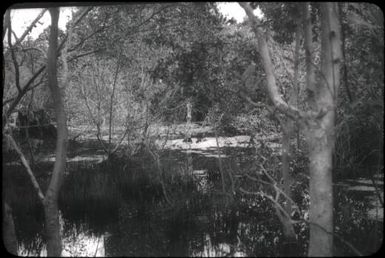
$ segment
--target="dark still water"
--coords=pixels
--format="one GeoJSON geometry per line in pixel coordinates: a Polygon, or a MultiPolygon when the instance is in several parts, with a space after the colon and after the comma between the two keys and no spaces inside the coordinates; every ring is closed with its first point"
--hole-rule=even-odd
{"type": "MultiPolygon", "coordinates": [[[[62,226],[64,256],[283,256],[289,254],[303,256],[307,254],[308,228],[305,222],[295,224],[298,243],[289,250],[282,237],[282,229],[271,202],[259,195],[241,194],[240,188],[250,191],[272,191],[245,177],[245,173],[258,175],[254,149],[242,148],[222,148],[221,163],[216,156],[217,152],[214,149],[210,155],[194,152],[190,153],[174,150],[165,151],[160,155],[159,164],[153,160],[153,156],[145,153],[136,158],[129,160],[116,159],[108,163],[94,164],[90,162],[81,162],[68,166],[59,201],[61,226],[62,226]]],[[[44,221],[43,209],[22,166],[6,166],[3,178],[3,197],[8,200],[13,211],[19,246],[19,255],[46,255],[43,227],[44,221]]],[[[343,208],[336,209],[340,232],[350,230],[350,242],[359,243],[358,249],[366,253],[375,252],[382,240],[382,223],[364,218],[367,211],[365,201],[361,200],[361,206],[354,211],[361,220],[357,226],[342,216],[343,208]],[[363,238],[363,232],[373,239],[363,238]]],[[[294,196],[298,205],[297,216],[306,217],[309,201],[306,189],[306,178],[296,185],[294,196]]],[[[46,172],[52,170],[52,163],[42,163],[33,168],[44,191],[49,179],[46,172]]],[[[344,192],[336,197],[338,202],[349,203],[354,196],[344,192]]],[[[344,244],[336,243],[339,254],[350,255],[351,251],[344,244]]],[[[275,165],[279,166],[278,158],[275,165]]]]}

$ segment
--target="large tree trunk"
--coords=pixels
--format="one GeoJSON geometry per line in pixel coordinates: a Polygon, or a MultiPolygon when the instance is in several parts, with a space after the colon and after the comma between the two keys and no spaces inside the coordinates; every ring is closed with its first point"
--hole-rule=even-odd
{"type": "Polygon", "coordinates": [[[339,68],[341,60],[341,50],[340,31],[338,15],[338,7],[337,3],[321,3],[321,69],[322,74],[318,80],[317,86],[315,89],[315,101],[314,105],[317,110],[323,109],[327,111],[325,115],[310,121],[307,133],[307,140],[309,144],[310,176],[310,231],[309,256],[333,256],[333,198],[332,175],[332,157],[335,140],[335,113],[337,94],[337,90],[339,86],[340,76],[339,68]]]}
{"type": "Polygon", "coordinates": [[[51,8],[49,9],[51,16],[51,27],[47,60],[47,67],[48,83],[55,107],[55,112],[57,123],[57,125],[56,159],[51,179],[45,197],[44,205],[46,234],[47,242],[47,256],[60,256],[62,251],[60,231],[58,204],[58,198],[66,163],[67,133],[66,115],[63,102],[57,78],[57,58],[58,36],[58,30],[59,8],[51,8]]]}
{"type": "Polygon", "coordinates": [[[315,76],[312,60],[311,23],[309,9],[309,4],[305,4],[305,40],[307,72],[307,79],[308,101],[312,111],[305,114],[292,105],[288,105],[282,98],[279,93],[266,40],[261,29],[259,20],[254,16],[252,8],[248,4],[240,2],[249,18],[257,37],[259,51],[267,78],[267,88],[271,99],[277,109],[291,118],[300,121],[304,127],[309,147],[310,173],[310,233],[309,256],[332,256],[333,252],[333,206],[332,171],[332,154],[334,146],[335,131],[334,124],[337,93],[340,78],[339,69],[341,58],[341,45],[337,3],[321,3],[321,27],[322,31],[321,38],[321,73],[316,86],[314,82],[315,76]]]}

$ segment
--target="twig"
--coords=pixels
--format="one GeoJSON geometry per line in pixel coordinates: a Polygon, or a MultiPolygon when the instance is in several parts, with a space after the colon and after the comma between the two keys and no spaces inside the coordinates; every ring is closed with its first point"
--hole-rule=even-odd
{"type": "Polygon", "coordinates": [[[280,204],[271,196],[262,192],[263,191],[255,192],[251,192],[246,190],[241,187],[240,186],[240,191],[243,193],[251,195],[259,195],[268,199],[273,202],[284,215],[290,220],[291,217],[290,216],[280,204]]]}

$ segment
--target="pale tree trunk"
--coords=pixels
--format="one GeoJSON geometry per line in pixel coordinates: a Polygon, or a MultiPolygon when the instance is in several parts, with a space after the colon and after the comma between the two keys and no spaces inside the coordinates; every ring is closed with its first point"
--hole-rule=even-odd
{"type": "Polygon", "coordinates": [[[62,249],[59,218],[58,203],[58,197],[64,173],[66,161],[67,135],[66,113],[65,113],[63,101],[57,79],[57,59],[58,37],[58,30],[59,8],[50,8],[49,11],[51,15],[51,29],[49,39],[49,45],[47,59],[47,69],[48,83],[55,107],[55,113],[57,122],[57,126],[56,159],[50,182],[44,200],[45,222],[47,245],[47,256],[60,256],[62,249]]]}
{"type": "Polygon", "coordinates": [[[185,141],[187,141],[189,146],[189,147],[186,154],[187,156],[187,171],[189,175],[192,175],[193,171],[193,166],[192,162],[193,162],[192,158],[191,149],[191,128],[192,110],[192,106],[191,99],[188,99],[186,106],[186,126],[185,141]]]}
{"type": "Polygon", "coordinates": [[[111,145],[112,143],[113,125],[113,112],[115,93],[117,80],[118,78],[119,71],[120,55],[117,59],[116,70],[115,69],[114,79],[112,87],[112,92],[110,97],[109,122],[109,132],[108,151],[108,158],[111,158],[112,150],[113,149],[111,145]]]}
{"type": "Polygon", "coordinates": [[[186,104],[186,128],[185,137],[185,141],[189,142],[193,141],[191,139],[191,128],[192,110],[192,106],[191,99],[188,99],[187,103],[186,104]]]}
{"type": "Polygon", "coordinates": [[[187,125],[186,123],[187,129],[185,136],[185,140],[187,140],[189,144],[189,148],[187,150],[187,166],[188,174],[191,175],[192,175],[193,171],[192,158],[191,150],[191,146],[190,141],[192,141],[191,138],[191,128],[192,110],[192,106],[191,99],[189,99],[186,105],[186,119],[187,125]]]}
{"type": "Polygon", "coordinates": [[[321,3],[321,27],[322,31],[321,38],[321,74],[318,79],[317,87],[315,83],[314,70],[312,61],[311,32],[309,9],[309,4],[306,4],[305,13],[305,44],[306,56],[308,101],[312,110],[306,113],[293,106],[286,103],[280,96],[266,40],[258,19],[254,16],[252,8],[247,3],[239,2],[248,16],[258,40],[258,47],[267,79],[267,87],[270,98],[277,109],[289,117],[300,122],[304,129],[309,148],[310,172],[310,233],[309,256],[333,256],[333,204],[332,171],[332,155],[334,144],[334,122],[337,93],[340,78],[339,69],[341,58],[341,51],[340,32],[337,3],[321,3]]]}
{"type": "MultiPolygon", "coordinates": [[[[290,94],[290,101],[288,105],[280,95],[276,82],[274,70],[265,36],[259,25],[260,25],[251,8],[247,3],[239,3],[244,9],[250,20],[253,29],[257,37],[259,52],[262,59],[262,63],[266,74],[268,86],[267,88],[270,98],[275,106],[289,117],[285,119],[287,121],[281,121],[283,130],[282,145],[282,167],[281,174],[283,181],[283,189],[286,195],[290,197],[290,186],[292,179],[290,173],[289,166],[290,144],[290,140],[293,134],[294,128],[294,121],[292,120],[300,117],[300,111],[293,106],[297,101],[296,89],[294,86],[290,94]]],[[[295,242],[295,234],[293,226],[290,221],[290,218],[285,216],[278,212],[278,216],[283,226],[283,233],[288,244],[295,242]]],[[[290,211],[286,214],[291,214],[291,205],[290,200],[286,200],[285,211],[290,211]]],[[[299,41],[298,43],[296,47],[298,47],[299,41]]]]}
{"type": "Polygon", "coordinates": [[[333,202],[332,167],[332,158],[335,139],[335,121],[336,102],[340,78],[341,47],[340,30],[338,15],[338,7],[337,3],[321,3],[321,72],[322,74],[318,80],[317,86],[315,89],[315,109],[319,110],[322,109],[328,110],[325,115],[314,119],[310,124],[307,131],[307,140],[309,144],[310,176],[310,195],[311,199],[310,206],[310,231],[309,256],[333,256],[333,202]]]}

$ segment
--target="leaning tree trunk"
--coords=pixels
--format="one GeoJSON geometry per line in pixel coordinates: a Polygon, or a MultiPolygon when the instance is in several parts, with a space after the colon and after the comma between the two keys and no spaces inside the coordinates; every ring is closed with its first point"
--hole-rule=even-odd
{"type": "Polygon", "coordinates": [[[321,74],[314,92],[315,99],[313,108],[317,110],[325,110],[326,114],[310,121],[307,132],[307,140],[309,144],[310,176],[310,231],[309,256],[333,256],[333,202],[332,167],[332,157],[335,140],[335,113],[337,96],[340,78],[341,46],[339,21],[338,16],[338,7],[337,3],[322,3],[321,6],[321,74]]]}
{"type": "Polygon", "coordinates": [[[58,86],[57,73],[57,59],[58,37],[58,28],[59,8],[51,8],[49,9],[51,16],[51,29],[49,39],[49,45],[47,59],[47,69],[48,83],[55,107],[55,112],[57,124],[56,160],[51,178],[45,197],[44,203],[46,235],[47,241],[47,256],[60,256],[62,251],[60,231],[58,204],[58,198],[66,163],[67,133],[66,115],[60,89],[58,86]]]}

